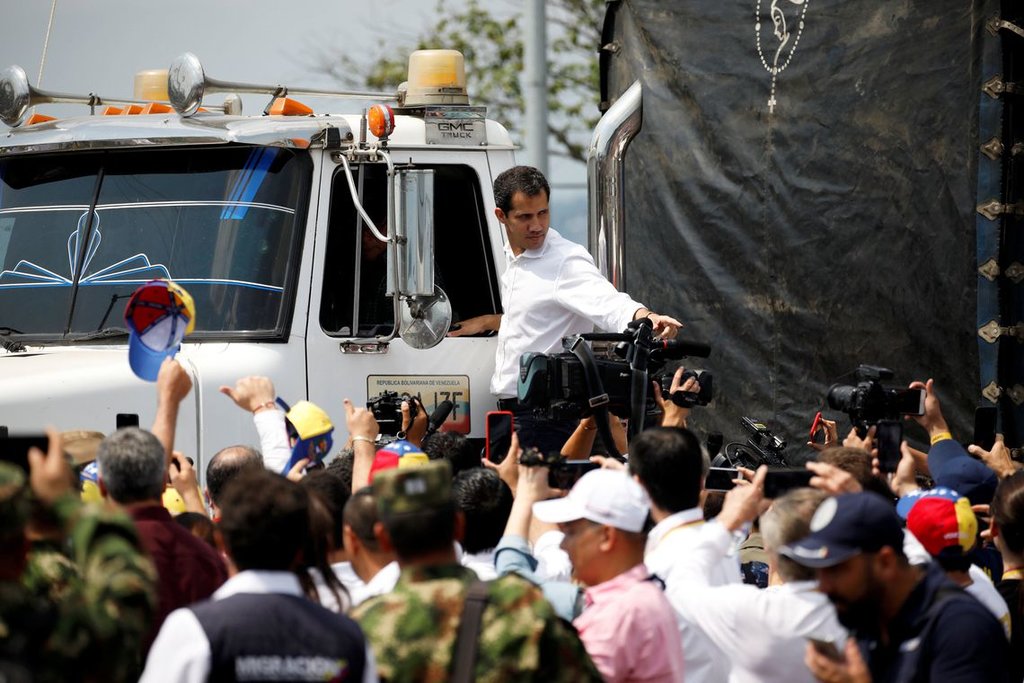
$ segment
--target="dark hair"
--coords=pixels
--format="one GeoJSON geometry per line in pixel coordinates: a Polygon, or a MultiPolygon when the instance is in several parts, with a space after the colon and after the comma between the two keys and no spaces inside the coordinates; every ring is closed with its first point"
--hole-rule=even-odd
{"type": "MultiPolygon", "coordinates": [[[[320,604],[320,596],[311,570],[318,572],[337,605],[343,609],[350,603],[347,590],[333,570],[329,560],[330,547],[333,540],[335,523],[328,503],[317,493],[311,492],[309,498],[309,532],[304,539],[301,566],[295,569],[295,573],[305,593],[312,600],[320,604]]],[[[309,491],[311,487],[302,487],[309,491]]]]}
{"type": "Polygon", "coordinates": [[[990,504],[990,509],[993,520],[998,527],[998,533],[1009,550],[1016,554],[1024,553],[1024,471],[1019,471],[1000,481],[990,504]]]}
{"type": "Polygon", "coordinates": [[[220,527],[230,555],[238,569],[292,570],[310,531],[309,508],[309,496],[301,486],[262,468],[246,467],[229,481],[222,494],[220,527]]]}
{"type": "Polygon", "coordinates": [[[961,572],[967,572],[972,564],[971,558],[967,554],[960,552],[951,552],[947,553],[941,553],[934,558],[938,565],[946,572],[954,571],[961,572]]]}
{"type": "Polygon", "coordinates": [[[832,465],[852,475],[864,490],[871,491],[890,499],[896,498],[885,481],[872,473],[871,455],[864,449],[840,446],[836,446],[827,449],[818,454],[816,461],[832,465]]]}
{"type": "Polygon", "coordinates": [[[352,494],[344,508],[343,515],[343,523],[351,528],[354,535],[371,551],[379,551],[379,545],[374,532],[374,527],[379,518],[377,513],[376,500],[373,495],[372,487],[366,486],[352,494]]]}
{"type": "Polygon", "coordinates": [[[350,448],[346,448],[341,450],[331,462],[326,466],[326,471],[333,474],[341,479],[346,490],[350,492],[352,489],[352,476],[354,461],[354,451],[350,448]]]}
{"type": "Polygon", "coordinates": [[[322,470],[310,472],[300,480],[300,485],[318,497],[325,506],[331,520],[331,537],[334,550],[342,549],[342,531],[343,527],[342,513],[350,495],[341,478],[331,471],[322,470]]]}
{"type": "Polygon", "coordinates": [[[544,192],[545,196],[550,200],[550,187],[545,177],[538,169],[528,166],[515,166],[501,173],[494,181],[493,188],[496,207],[507,213],[512,209],[512,199],[516,192],[521,192],[528,197],[532,197],[544,192]]]}
{"type": "Polygon", "coordinates": [[[703,456],[699,441],[695,435],[685,428],[669,427],[653,427],[642,432],[629,443],[629,470],[638,477],[653,503],[665,511],[673,513],[698,506],[703,476],[703,456]]]}
{"type": "Polygon", "coordinates": [[[429,459],[435,460],[445,459],[450,463],[454,477],[460,472],[481,467],[481,460],[478,448],[462,434],[454,432],[436,432],[424,441],[422,447],[429,459]]]}
{"type": "Polygon", "coordinates": [[[102,440],[97,451],[97,460],[100,477],[110,497],[117,503],[124,504],[160,499],[165,487],[167,465],[165,448],[153,433],[134,427],[121,428],[102,440]]]}
{"type": "Polygon", "coordinates": [[[215,526],[211,519],[204,514],[186,511],[175,516],[173,520],[186,529],[190,531],[193,535],[202,540],[215,549],[217,549],[215,537],[215,526]]]}
{"type": "Polygon", "coordinates": [[[466,517],[465,532],[462,545],[465,552],[473,554],[494,548],[502,536],[512,507],[513,497],[510,488],[493,470],[477,467],[460,473],[454,477],[452,487],[453,498],[458,509],[462,510],[466,517]]]}
{"type": "Polygon", "coordinates": [[[253,466],[263,469],[263,458],[259,451],[249,446],[243,445],[234,445],[222,449],[215,454],[208,464],[206,472],[206,485],[212,502],[220,507],[220,499],[227,483],[235,476],[245,468],[253,466]]]}
{"type": "Polygon", "coordinates": [[[429,553],[450,548],[455,540],[455,504],[451,502],[440,507],[412,513],[395,514],[382,519],[387,530],[396,554],[401,560],[412,560],[429,553]]]}

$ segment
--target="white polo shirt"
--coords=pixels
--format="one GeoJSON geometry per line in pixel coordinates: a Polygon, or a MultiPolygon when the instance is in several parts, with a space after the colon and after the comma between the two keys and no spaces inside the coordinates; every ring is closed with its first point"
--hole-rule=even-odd
{"type": "Polygon", "coordinates": [[[645,307],[624,293],[617,291],[597,269],[591,256],[582,246],[564,238],[555,229],[549,229],[542,246],[514,256],[509,245],[504,245],[508,266],[501,278],[503,315],[499,331],[494,374],[491,384],[491,393],[499,398],[517,397],[520,355],[527,352],[558,353],[563,351],[561,340],[565,336],[593,331],[595,327],[604,331],[621,332],[631,320],[638,309],[645,307]]]}

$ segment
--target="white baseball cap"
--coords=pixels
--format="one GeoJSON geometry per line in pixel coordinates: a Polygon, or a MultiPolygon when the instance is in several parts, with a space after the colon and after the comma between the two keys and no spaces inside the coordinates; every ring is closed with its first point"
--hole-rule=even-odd
{"type": "Polygon", "coordinates": [[[649,512],[649,500],[643,488],[623,470],[597,469],[586,473],[577,482],[566,497],[534,503],[533,513],[541,521],[552,523],[564,523],[584,519],[630,532],[638,532],[643,529],[649,512]]]}

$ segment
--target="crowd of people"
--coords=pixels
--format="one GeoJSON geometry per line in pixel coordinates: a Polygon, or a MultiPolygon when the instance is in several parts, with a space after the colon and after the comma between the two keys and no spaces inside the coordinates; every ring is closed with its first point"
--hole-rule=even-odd
{"type": "MultiPolygon", "coordinates": [[[[521,463],[518,438],[500,462],[482,461],[466,437],[445,432],[424,438],[427,411],[403,409],[407,456],[384,458],[373,413],[345,401],[348,442],[319,468],[301,460],[282,474],[283,454],[266,458],[287,441],[287,414],[275,404],[269,378],[245,378],[223,392],[253,414],[255,446],[225,447],[208,461],[203,492],[189,459],[173,450],[173,415],[190,388],[178,361],[167,359],[156,382],[159,416],[151,431],[128,427],[105,436],[86,457],[76,452],[77,470],[95,456],[104,504],[84,503],[59,432],[49,432],[49,452],[32,451],[28,473],[0,464],[0,528],[4,561],[0,605],[0,670],[7,680],[140,680],[633,681],[1024,681],[1024,612],[1020,584],[1024,563],[1024,474],[1000,440],[990,451],[958,443],[948,431],[932,382],[926,384],[926,413],[917,419],[932,441],[927,454],[904,445],[896,473],[879,473],[871,433],[820,446],[809,488],[795,488],[772,500],[764,497],[765,466],[742,475],[725,495],[703,489],[709,457],[688,425],[689,410],[662,400],[661,426],[647,428],[625,445],[624,460],[593,455],[601,467],[586,473],[567,492],[550,488],[547,465],[521,463]],[[743,548],[756,534],[767,569],[767,587],[741,571],[743,548]]],[[[579,423],[568,447],[592,430],[592,419],[579,423]]]]}
{"type": "MultiPolygon", "coordinates": [[[[681,325],[603,284],[586,253],[547,236],[548,186],[534,169],[515,168],[495,184],[497,214],[507,229],[511,276],[503,283],[505,315],[464,321],[455,336],[498,330],[500,342],[492,393],[517,419],[518,433],[504,457],[482,459],[479,447],[460,433],[428,433],[427,411],[403,402],[400,440],[385,447],[373,411],[342,400],[347,441],[333,452],[322,430],[331,418],[312,404],[282,408],[270,377],[246,377],[220,391],[253,418],[253,443],[227,447],[208,458],[202,491],[193,461],[173,447],[179,405],[192,390],[190,376],[176,360],[165,359],[155,382],[156,417],[150,429],[125,428],[108,435],[48,432],[48,448],[30,450],[27,470],[0,462],[0,681],[559,681],[660,682],[779,681],[1024,681],[1024,473],[1000,439],[990,450],[962,444],[949,432],[932,380],[911,384],[925,393],[925,413],[915,418],[931,448],[923,453],[903,442],[896,472],[880,472],[873,429],[839,439],[833,424],[810,462],[810,484],[766,497],[767,468],[739,469],[728,493],[706,490],[709,456],[689,424],[690,412],[652,387],[661,418],[631,438],[614,417],[607,424],[614,440],[607,455],[592,455],[598,417],[556,425],[517,402],[512,388],[516,358],[525,351],[550,352],[565,334],[649,317],[657,334],[671,338],[681,325]],[[566,490],[552,488],[549,464],[523,453],[519,439],[596,463],[566,490]],[[311,440],[302,420],[320,425],[311,440]]],[[[678,369],[668,393],[700,389],[678,369]]]]}

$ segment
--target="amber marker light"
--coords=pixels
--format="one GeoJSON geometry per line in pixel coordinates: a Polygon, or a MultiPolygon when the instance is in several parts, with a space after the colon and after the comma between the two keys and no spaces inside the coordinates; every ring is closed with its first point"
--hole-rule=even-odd
{"type": "Polygon", "coordinates": [[[376,104],[369,108],[367,115],[367,125],[370,132],[377,138],[382,140],[387,138],[394,131],[395,125],[395,117],[391,107],[384,104],[376,104]]]}

